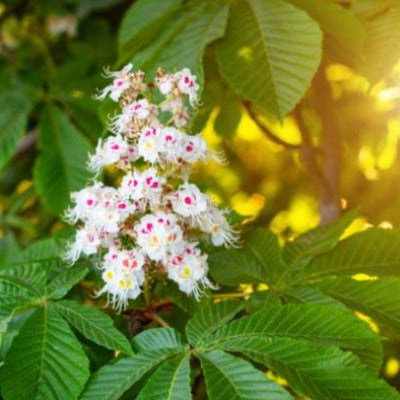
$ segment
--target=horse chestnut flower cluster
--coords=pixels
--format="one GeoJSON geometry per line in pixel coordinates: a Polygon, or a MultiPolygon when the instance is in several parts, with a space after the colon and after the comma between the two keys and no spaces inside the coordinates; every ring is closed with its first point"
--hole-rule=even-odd
{"type": "Polygon", "coordinates": [[[191,135],[184,131],[190,120],[190,107],[197,105],[199,86],[195,76],[186,68],[173,74],[167,74],[160,68],[153,83],[145,83],[145,74],[141,71],[133,72],[130,63],[118,72],[106,71],[106,76],[112,79],[112,83],[99,92],[97,98],[102,100],[108,97],[119,104],[120,113],[111,117],[109,127],[112,134],[103,140],[99,140],[95,153],[89,156],[88,167],[97,175],[103,167],[112,165],[120,170],[122,176],[118,187],[109,187],[98,181],[71,195],[74,206],[66,211],[66,220],[72,224],[79,224],[74,241],[69,243],[65,258],[73,264],[82,254],[87,256],[100,253],[102,260],[100,264],[104,286],[97,294],[107,293],[109,301],[119,310],[126,307],[129,299],[134,299],[140,295],[147,274],[154,268],[158,268],[170,279],[177,283],[181,291],[193,295],[198,299],[205,287],[214,287],[208,278],[207,254],[202,253],[197,240],[206,238],[216,246],[233,246],[237,240],[237,234],[228,223],[226,216],[227,211],[216,207],[208,195],[204,194],[196,185],[188,181],[191,164],[213,157],[218,159],[217,155],[209,151],[201,134],[191,135]],[[162,99],[158,104],[153,104],[152,99],[157,96],[162,99]]]}

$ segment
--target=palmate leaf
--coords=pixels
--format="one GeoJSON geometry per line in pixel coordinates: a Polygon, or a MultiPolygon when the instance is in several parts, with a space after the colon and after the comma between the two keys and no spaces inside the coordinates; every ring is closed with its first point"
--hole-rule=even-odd
{"type": "Polygon", "coordinates": [[[293,5],[306,11],[310,16],[318,22],[326,35],[325,44],[330,55],[337,55],[342,59],[350,58],[359,61],[363,55],[366,33],[361,21],[348,9],[340,5],[322,0],[288,0],[293,5]]]}
{"type": "Polygon", "coordinates": [[[305,280],[318,278],[331,275],[351,275],[359,273],[363,273],[373,275],[400,275],[400,231],[396,230],[389,230],[377,228],[371,228],[367,230],[353,235],[339,242],[335,248],[329,252],[315,258],[299,276],[299,280],[305,280]]]}
{"type": "Polygon", "coordinates": [[[71,124],[61,110],[50,104],[43,112],[39,129],[39,133],[40,145],[42,152],[36,163],[34,171],[35,185],[40,195],[43,202],[48,209],[55,214],[59,214],[66,208],[69,201],[70,193],[82,188],[90,176],[90,174],[86,167],[86,162],[91,146],[84,136],[71,124]]]}
{"type": "Polygon", "coordinates": [[[142,332],[137,335],[133,338],[132,343],[133,347],[138,351],[152,350],[170,348],[176,348],[182,346],[182,341],[180,333],[172,328],[169,327],[165,328],[159,328],[149,329],[142,332]]]}
{"type": "Polygon", "coordinates": [[[294,398],[284,389],[274,382],[268,380],[266,376],[260,371],[254,368],[250,363],[219,350],[200,352],[198,354],[200,358],[205,379],[208,396],[210,400],[262,400],[266,399],[271,400],[289,400],[294,398]]]}
{"type": "Polygon", "coordinates": [[[113,326],[113,320],[108,316],[99,310],[95,308],[81,304],[71,300],[63,300],[52,304],[54,308],[75,328],[81,332],[86,338],[100,345],[112,350],[119,350],[127,354],[131,354],[133,353],[129,342],[126,337],[113,326]]]}
{"type": "Polygon", "coordinates": [[[362,312],[372,317],[377,321],[386,325],[391,328],[398,334],[400,334],[400,278],[394,277],[383,277],[376,280],[366,281],[357,281],[350,278],[341,278],[321,281],[319,285],[323,291],[352,308],[362,312]]]}
{"type": "Polygon", "coordinates": [[[356,357],[350,353],[344,352],[333,346],[320,346],[298,340],[283,338],[272,339],[252,338],[228,340],[221,344],[222,349],[229,351],[240,352],[257,362],[266,365],[281,377],[285,379],[288,383],[298,394],[309,397],[315,400],[345,400],[400,399],[396,391],[385,382],[376,378],[373,374],[364,368],[356,357]]]}
{"type": "Polygon", "coordinates": [[[60,240],[53,238],[46,238],[35,242],[22,252],[22,259],[19,264],[26,266],[27,265],[37,264],[44,268],[48,271],[56,269],[61,266],[65,264],[61,257],[65,249],[65,244],[60,240]]]}
{"type": "Polygon", "coordinates": [[[223,76],[237,93],[267,112],[281,119],[290,111],[302,97],[319,65],[321,54],[322,34],[317,24],[303,11],[281,0],[237,0],[232,3],[227,32],[223,39],[218,43],[216,56],[223,76]]]}
{"type": "Polygon", "coordinates": [[[382,361],[382,350],[379,337],[369,329],[368,325],[360,321],[350,313],[336,306],[309,304],[292,304],[259,311],[250,315],[231,322],[227,324],[203,340],[202,344],[215,346],[229,339],[237,339],[251,337],[276,338],[283,337],[306,340],[319,344],[339,346],[354,353],[368,366],[374,371],[378,371],[382,361]]]}
{"type": "Polygon", "coordinates": [[[399,24],[400,14],[400,7],[397,2],[397,7],[388,8],[373,18],[370,18],[365,21],[365,25],[367,33],[367,39],[365,49],[365,59],[360,66],[360,72],[366,76],[372,84],[373,84],[386,77],[397,62],[398,58],[397,56],[400,50],[400,28],[399,24]]]}
{"type": "Polygon", "coordinates": [[[277,237],[271,232],[264,229],[256,229],[247,237],[243,246],[241,249],[227,249],[211,254],[209,258],[210,272],[217,282],[228,285],[236,285],[242,283],[266,283],[270,284],[275,282],[284,268],[284,265],[281,259],[281,251],[279,246],[277,237]]]}
{"type": "Polygon", "coordinates": [[[128,358],[123,358],[117,361],[113,364],[104,366],[93,375],[91,377],[80,399],[81,400],[116,400],[145,374],[165,360],[175,355],[182,353],[183,348],[173,348],[169,349],[162,349],[145,351],[128,358]]]}
{"type": "Polygon", "coordinates": [[[2,369],[1,379],[2,395],[5,400],[22,399],[30,400],[35,399],[57,400],[62,399],[76,399],[81,391],[89,375],[89,362],[81,346],[65,322],[52,308],[45,306],[35,311],[24,324],[20,332],[13,342],[11,347],[6,356],[5,363],[2,369]]]}
{"type": "Polygon", "coordinates": [[[284,247],[282,256],[290,269],[296,268],[297,269],[304,267],[313,257],[327,252],[335,247],[341,236],[349,225],[353,222],[357,215],[357,210],[352,210],[346,214],[337,221],[331,224],[324,226],[315,228],[297,237],[295,240],[286,242],[284,247]]]}
{"type": "Polygon", "coordinates": [[[140,0],[133,3],[131,7],[125,13],[120,26],[118,36],[118,45],[121,58],[124,59],[127,55],[131,55],[154,38],[162,27],[166,20],[170,18],[177,10],[181,3],[181,0],[165,0],[161,2],[158,0],[140,0]]]}
{"type": "Polygon", "coordinates": [[[30,103],[27,99],[26,94],[13,90],[14,91],[4,92],[0,95],[0,108],[2,111],[0,119],[0,169],[10,160],[18,146],[18,144],[25,132],[30,108],[30,103]]]}
{"type": "Polygon", "coordinates": [[[0,270],[0,318],[4,318],[11,314],[14,309],[18,308],[22,308],[34,302],[38,301],[46,295],[46,275],[44,270],[38,265],[30,265],[26,266],[16,266],[5,268],[0,270]]]}
{"type": "Polygon", "coordinates": [[[67,268],[61,272],[50,281],[48,285],[48,293],[51,298],[55,300],[60,299],[65,296],[72,287],[87,275],[90,269],[77,265],[73,267],[67,268]]]}
{"type": "Polygon", "coordinates": [[[189,362],[190,358],[190,354],[180,354],[163,362],[157,369],[144,386],[136,400],[189,400],[192,398],[190,384],[190,366],[189,362]]]}
{"type": "Polygon", "coordinates": [[[213,303],[199,309],[188,322],[185,328],[186,336],[188,340],[192,345],[196,345],[201,342],[201,340],[228,322],[243,309],[245,304],[242,302],[224,301],[219,303],[213,303]]]}
{"type": "Polygon", "coordinates": [[[160,36],[150,45],[136,55],[132,61],[135,65],[145,70],[152,76],[158,67],[163,67],[166,71],[171,72],[187,67],[197,76],[201,85],[203,84],[203,70],[201,64],[205,47],[210,43],[222,36],[224,33],[228,16],[228,6],[224,0],[208,0],[200,2],[194,1],[188,2],[179,15],[170,22],[160,36]]]}

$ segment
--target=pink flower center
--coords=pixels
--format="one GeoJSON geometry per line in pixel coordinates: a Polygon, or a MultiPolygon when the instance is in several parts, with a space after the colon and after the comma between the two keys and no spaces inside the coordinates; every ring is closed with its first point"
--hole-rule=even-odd
{"type": "Polygon", "coordinates": [[[166,141],[169,142],[170,142],[174,139],[173,138],[171,135],[167,135],[166,137],[166,141]]]}
{"type": "Polygon", "coordinates": [[[152,231],[153,227],[153,224],[152,223],[148,223],[146,224],[146,228],[148,231],[152,231]]]}
{"type": "Polygon", "coordinates": [[[118,206],[119,209],[125,209],[127,207],[125,203],[120,203],[118,206]]]}
{"type": "Polygon", "coordinates": [[[185,204],[189,205],[192,204],[192,199],[188,196],[187,195],[184,199],[185,204]]]}
{"type": "Polygon", "coordinates": [[[119,149],[119,145],[117,144],[113,144],[111,147],[112,150],[118,150],[119,149]]]}
{"type": "Polygon", "coordinates": [[[87,205],[89,206],[93,205],[94,201],[92,199],[88,199],[86,202],[87,205]]]}
{"type": "Polygon", "coordinates": [[[186,147],[186,151],[188,152],[192,152],[193,151],[193,147],[189,145],[189,146],[186,147]]]}

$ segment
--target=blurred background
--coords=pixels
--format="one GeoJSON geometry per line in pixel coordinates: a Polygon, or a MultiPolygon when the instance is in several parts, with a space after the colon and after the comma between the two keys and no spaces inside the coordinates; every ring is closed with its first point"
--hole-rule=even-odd
{"type": "MultiPolygon", "coordinates": [[[[100,76],[104,66],[118,68],[130,61],[151,75],[159,64],[170,70],[189,65],[199,77],[202,88],[202,106],[194,121],[193,132],[202,131],[210,147],[225,154],[227,162],[222,165],[213,162],[197,166],[193,179],[222,205],[232,208],[245,223],[268,227],[283,239],[290,238],[313,227],[336,219],[344,209],[359,208],[359,216],[349,230],[355,232],[371,224],[390,228],[399,226],[400,163],[399,152],[400,124],[400,7],[398,1],[384,0],[335,1],[321,0],[310,17],[317,19],[325,35],[319,67],[310,85],[304,88],[302,99],[287,116],[279,118],[233,88],[225,77],[222,56],[215,57],[216,48],[223,38],[226,26],[204,41],[199,16],[208,21],[215,14],[208,2],[99,0],[8,0],[0,3],[0,262],[18,256],[20,250],[36,240],[50,236],[67,235],[69,231],[59,217],[68,204],[68,193],[83,186],[89,176],[83,170],[86,155],[105,132],[107,116],[113,112],[113,104],[96,102],[92,95],[107,82],[100,76]],[[52,106],[52,116],[43,122],[44,110],[52,106]],[[345,24],[339,23],[336,17],[344,17],[345,24]],[[330,13],[329,22],[323,14],[325,10],[330,13]]],[[[400,389],[400,343],[394,338],[386,344],[386,361],[382,374],[400,389]]],[[[112,180],[116,171],[108,170],[105,179],[112,180]]],[[[250,80],[258,81],[259,75],[250,74],[250,80]]],[[[293,4],[302,7],[302,0],[293,0],[293,4]]],[[[270,90],[260,83],[259,90],[270,90]]],[[[243,60],[248,56],[244,47],[243,60]]]]}

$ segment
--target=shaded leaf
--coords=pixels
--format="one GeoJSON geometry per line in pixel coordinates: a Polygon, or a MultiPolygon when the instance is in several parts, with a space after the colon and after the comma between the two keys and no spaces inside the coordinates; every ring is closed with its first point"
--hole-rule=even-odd
{"type": "Polygon", "coordinates": [[[284,389],[276,383],[268,380],[264,374],[256,369],[249,363],[239,358],[233,356],[222,351],[215,350],[213,351],[199,353],[206,383],[207,393],[210,400],[224,400],[228,399],[237,400],[263,400],[267,398],[270,400],[286,400],[293,399],[291,395],[284,389]]]}
{"type": "Polygon", "coordinates": [[[75,328],[81,332],[86,338],[100,345],[112,350],[119,350],[127,354],[131,354],[133,353],[130,345],[128,339],[113,326],[113,321],[110,317],[99,310],[98,309],[69,300],[63,300],[52,304],[55,309],[75,328]]]}
{"type": "Polygon", "coordinates": [[[93,375],[91,377],[80,399],[81,400],[116,400],[127,390],[153,368],[168,358],[181,353],[183,349],[158,349],[158,350],[142,352],[128,358],[124,358],[117,361],[113,364],[104,366],[93,375]]]}
{"type": "Polygon", "coordinates": [[[372,394],[377,399],[400,399],[396,391],[385,382],[375,377],[372,373],[365,369],[354,355],[342,351],[335,347],[329,346],[320,346],[305,342],[286,338],[269,339],[251,338],[238,340],[227,341],[222,344],[222,348],[229,351],[240,352],[251,358],[258,363],[264,364],[273,370],[279,376],[285,379],[298,394],[317,400],[359,400],[366,399],[370,400],[372,394]]]}
{"type": "Polygon", "coordinates": [[[27,124],[28,116],[30,109],[30,104],[26,97],[26,95],[15,90],[11,92],[3,92],[0,96],[0,109],[2,110],[0,120],[0,169],[9,161],[15,152],[21,139],[25,132],[27,124]]]}
{"type": "Polygon", "coordinates": [[[182,342],[181,335],[174,329],[169,327],[167,328],[155,328],[146,330],[140,333],[133,338],[132,343],[133,347],[138,351],[153,350],[167,348],[177,348],[182,346],[182,342]]]}
{"type": "Polygon", "coordinates": [[[204,340],[204,344],[216,346],[229,339],[252,337],[261,337],[268,338],[285,337],[306,340],[319,344],[335,345],[351,351],[360,357],[363,362],[376,372],[379,368],[382,360],[382,351],[379,337],[370,330],[368,326],[349,313],[335,306],[308,304],[293,304],[262,310],[229,323],[204,340]]]}
{"type": "Polygon", "coordinates": [[[209,258],[210,272],[214,279],[220,283],[228,285],[236,285],[242,283],[274,283],[278,278],[281,272],[284,268],[281,258],[281,253],[277,238],[273,233],[265,229],[259,228],[250,233],[241,249],[227,249],[211,254],[209,258]]]}
{"type": "Polygon", "coordinates": [[[1,377],[2,394],[5,400],[22,399],[37,399],[41,398],[46,400],[75,399],[81,391],[89,375],[89,362],[79,343],[63,319],[53,310],[46,306],[35,311],[24,324],[19,334],[14,340],[10,349],[7,354],[1,377]]]}
{"type": "Polygon", "coordinates": [[[120,54],[123,58],[132,54],[150,41],[155,37],[162,27],[166,20],[170,18],[177,10],[181,3],[181,0],[165,0],[161,2],[157,0],[140,0],[133,3],[129,9],[125,13],[120,26],[118,36],[118,45],[120,54]]]}
{"type": "Polygon", "coordinates": [[[60,273],[49,282],[48,289],[48,293],[51,298],[56,299],[60,299],[65,296],[72,287],[86,276],[89,271],[88,268],[83,268],[78,265],[66,269],[60,273]]]}
{"type": "Polygon", "coordinates": [[[90,174],[86,167],[87,158],[91,147],[89,143],[73,125],[68,120],[61,110],[53,106],[49,106],[44,110],[41,120],[39,131],[40,145],[42,153],[36,162],[34,172],[35,184],[43,202],[48,209],[55,214],[60,214],[67,207],[71,193],[82,188],[90,176],[90,174]]]}
{"type": "Polygon", "coordinates": [[[192,345],[196,345],[201,342],[203,338],[204,338],[232,319],[243,309],[245,304],[243,302],[227,301],[223,301],[218,303],[213,303],[205,306],[196,311],[192,318],[188,322],[185,329],[187,339],[192,345]]]}
{"type": "Polygon", "coordinates": [[[379,279],[368,281],[357,281],[350,278],[341,278],[329,280],[325,280],[319,283],[319,285],[323,291],[352,308],[368,315],[377,321],[382,323],[390,327],[398,334],[400,334],[400,278],[394,277],[383,277],[379,279]]]}
{"type": "Polygon", "coordinates": [[[189,361],[191,357],[187,354],[181,354],[163,362],[157,369],[147,382],[136,399],[139,400],[188,400],[192,399],[190,384],[190,366],[189,361]]]}
{"type": "Polygon", "coordinates": [[[304,280],[317,278],[332,275],[351,275],[359,273],[363,273],[373,275],[396,275],[400,274],[400,231],[396,230],[388,230],[377,228],[371,228],[367,230],[353,235],[339,242],[335,248],[329,252],[319,256],[314,259],[299,278],[304,280]]]}
{"type": "Polygon", "coordinates": [[[226,35],[218,44],[216,53],[221,72],[227,81],[238,94],[262,109],[282,120],[285,115],[298,103],[308,87],[320,63],[322,35],[317,24],[303,11],[281,0],[240,0],[232,3],[228,26],[226,35]]]}

